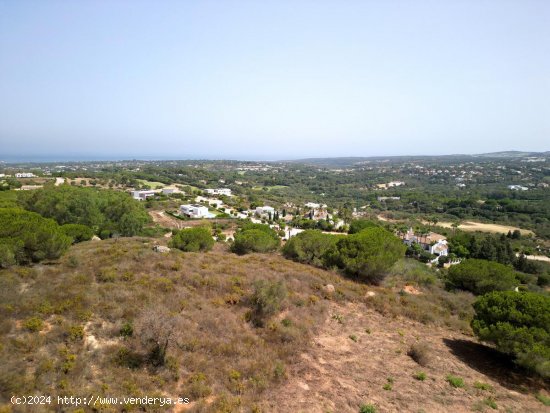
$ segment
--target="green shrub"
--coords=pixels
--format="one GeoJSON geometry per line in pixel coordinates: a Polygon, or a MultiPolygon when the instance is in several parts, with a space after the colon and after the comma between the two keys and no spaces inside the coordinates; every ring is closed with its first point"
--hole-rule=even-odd
{"type": "Polygon", "coordinates": [[[69,329],[68,335],[70,340],[73,341],[79,341],[83,339],[84,337],[84,330],[82,326],[76,325],[75,326],[71,326],[69,329]]]}
{"type": "Polygon", "coordinates": [[[413,377],[417,380],[422,381],[423,381],[427,378],[426,373],[422,372],[416,372],[413,377]]]}
{"type": "Polygon", "coordinates": [[[492,408],[493,409],[498,409],[498,407],[493,397],[489,397],[485,399],[484,398],[483,403],[486,405],[492,408]]]}
{"type": "Polygon", "coordinates": [[[550,406],[550,397],[547,396],[540,392],[534,397],[546,406],[550,406]]]}
{"type": "Polygon", "coordinates": [[[457,388],[463,388],[465,385],[463,379],[457,376],[452,375],[448,374],[450,375],[447,375],[446,380],[452,387],[457,388]]]}
{"type": "Polygon", "coordinates": [[[328,267],[335,266],[343,270],[350,275],[355,276],[367,282],[378,283],[382,280],[386,273],[397,260],[403,256],[406,248],[399,238],[390,232],[382,228],[374,227],[376,228],[368,228],[358,233],[339,239],[335,245],[325,255],[325,263],[328,267]]]}
{"type": "Polygon", "coordinates": [[[481,340],[494,343],[498,350],[513,357],[518,364],[536,372],[546,378],[550,377],[550,296],[529,292],[511,292],[493,292],[481,297],[474,303],[475,315],[471,324],[474,331],[481,340]]]}
{"type": "Polygon", "coordinates": [[[482,295],[489,292],[494,291],[512,290],[518,283],[516,276],[516,272],[511,268],[505,265],[495,262],[477,259],[468,259],[462,263],[451,267],[448,272],[447,279],[447,283],[450,288],[454,288],[466,290],[478,295],[482,295]]]}
{"type": "Polygon", "coordinates": [[[477,381],[475,382],[474,383],[474,388],[484,391],[492,391],[493,389],[493,388],[490,384],[482,382],[477,381]]]}
{"type": "Polygon", "coordinates": [[[196,227],[192,228],[183,229],[173,236],[170,242],[170,247],[174,247],[186,252],[208,251],[212,248],[215,242],[209,229],[205,227],[196,227]]]}
{"type": "Polygon", "coordinates": [[[277,233],[267,226],[262,224],[263,229],[247,229],[242,231],[238,231],[235,235],[234,241],[231,250],[240,255],[252,252],[259,252],[261,253],[273,251],[277,249],[280,242],[277,233]]]}
{"type": "Polygon", "coordinates": [[[250,320],[257,326],[263,326],[266,320],[267,319],[277,313],[281,308],[283,302],[287,295],[286,287],[282,281],[272,282],[273,281],[259,280],[254,285],[254,291],[250,299],[252,307],[250,314],[250,320]]]}
{"type": "Polygon", "coordinates": [[[123,337],[131,337],[133,334],[133,324],[130,322],[125,322],[120,329],[119,334],[123,337]]]}
{"type": "Polygon", "coordinates": [[[374,405],[370,404],[364,404],[360,406],[359,413],[376,413],[376,408],[374,405]]]}
{"type": "Polygon", "coordinates": [[[94,234],[92,229],[86,225],[78,224],[66,224],[61,226],[61,229],[64,234],[72,238],[74,244],[79,242],[91,240],[94,234]]]}
{"type": "Polygon", "coordinates": [[[41,318],[37,317],[31,317],[27,319],[26,319],[23,324],[24,328],[32,332],[36,332],[41,330],[43,327],[43,321],[41,318]]]}
{"type": "Polygon", "coordinates": [[[306,230],[289,239],[282,250],[284,256],[295,261],[317,266],[323,266],[323,258],[327,251],[334,246],[341,237],[330,234],[325,234],[318,230],[306,230]]]}

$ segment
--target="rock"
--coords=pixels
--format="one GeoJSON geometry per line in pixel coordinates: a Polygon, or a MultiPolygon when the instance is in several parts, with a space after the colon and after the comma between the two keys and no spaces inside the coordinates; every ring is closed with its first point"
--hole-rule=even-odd
{"type": "Polygon", "coordinates": [[[368,297],[373,297],[377,294],[373,291],[368,291],[365,296],[368,297]]]}
{"type": "Polygon", "coordinates": [[[331,284],[327,284],[324,288],[327,292],[331,293],[335,292],[335,287],[331,284]]]}
{"type": "Polygon", "coordinates": [[[100,239],[99,237],[95,235],[90,239],[93,241],[101,241],[101,237],[100,239]]]}
{"type": "Polygon", "coordinates": [[[153,249],[155,252],[166,253],[170,252],[171,249],[169,247],[157,245],[153,249]]]}

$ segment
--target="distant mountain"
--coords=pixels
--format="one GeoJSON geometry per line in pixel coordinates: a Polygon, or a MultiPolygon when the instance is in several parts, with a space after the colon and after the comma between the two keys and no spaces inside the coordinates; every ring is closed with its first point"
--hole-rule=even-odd
{"type": "Polygon", "coordinates": [[[534,152],[512,151],[503,151],[499,152],[495,152],[482,154],[472,155],[476,157],[499,158],[513,158],[534,157],[546,157],[550,156],[550,151],[542,152],[534,152]]]}
{"type": "Polygon", "coordinates": [[[452,160],[454,161],[462,159],[467,160],[471,160],[474,158],[490,158],[501,159],[508,158],[512,159],[532,157],[550,157],[550,151],[542,152],[503,151],[499,152],[478,154],[463,154],[441,155],[398,156],[382,156],[360,157],[345,157],[323,158],[307,158],[294,160],[280,161],[287,163],[298,163],[331,168],[344,168],[372,162],[395,162],[418,161],[438,161],[436,160],[447,161],[452,160]]]}

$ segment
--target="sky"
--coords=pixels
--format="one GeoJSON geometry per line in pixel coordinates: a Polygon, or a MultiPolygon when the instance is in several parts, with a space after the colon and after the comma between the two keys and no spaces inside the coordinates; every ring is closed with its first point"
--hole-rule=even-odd
{"type": "Polygon", "coordinates": [[[267,160],[321,157],[479,153],[507,150],[550,151],[550,0],[505,0],[361,0],[139,1],[0,0],[0,160],[141,159],[248,159],[267,160]]]}

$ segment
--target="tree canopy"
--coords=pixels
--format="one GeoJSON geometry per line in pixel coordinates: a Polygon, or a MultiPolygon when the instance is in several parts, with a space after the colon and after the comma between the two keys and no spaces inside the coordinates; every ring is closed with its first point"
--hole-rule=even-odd
{"type": "Polygon", "coordinates": [[[170,242],[170,246],[188,252],[209,251],[215,243],[209,228],[203,227],[195,227],[193,228],[188,228],[178,231],[172,238],[170,242]]]}
{"type": "Polygon", "coordinates": [[[329,234],[325,234],[318,230],[306,230],[289,239],[283,248],[283,255],[287,258],[300,262],[322,267],[324,257],[328,250],[334,246],[341,236],[329,234]]]}
{"type": "Polygon", "coordinates": [[[328,251],[325,257],[325,265],[329,266],[335,266],[343,270],[350,275],[358,277],[368,282],[378,283],[382,280],[385,274],[396,261],[403,256],[406,248],[400,239],[390,232],[380,227],[372,227],[355,234],[340,238],[335,245],[328,251]]]}
{"type": "Polygon", "coordinates": [[[245,254],[251,252],[267,252],[272,251],[278,248],[280,241],[277,233],[267,225],[247,223],[240,230],[235,233],[234,242],[231,248],[232,251],[238,254],[245,254]]]}
{"type": "Polygon", "coordinates": [[[481,295],[492,291],[511,290],[518,284],[516,273],[511,267],[495,262],[478,259],[468,259],[463,262],[450,268],[447,277],[447,283],[450,288],[455,288],[469,291],[477,295],[481,295]]]}
{"type": "Polygon", "coordinates": [[[475,315],[472,321],[472,328],[481,340],[494,343],[499,351],[513,356],[518,364],[537,372],[544,377],[550,377],[550,296],[529,292],[519,292],[507,291],[489,293],[481,297],[474,303],[475,315]]]}
{"type": "Polygon", "coordinates": [[[16,264],[25,264],[33,262],[38,262],[44,259],[54,259],[59,257],[68,248],[73,239],[65,234],[54,220],[44,218],[38,214],[17,208],[0,208],[0,266],[5,267],[16,264]]]}

